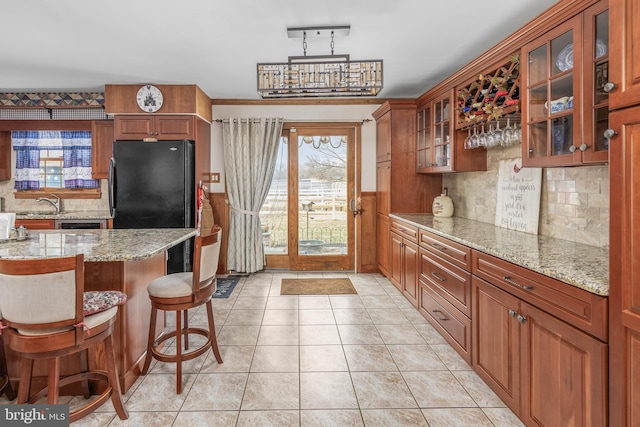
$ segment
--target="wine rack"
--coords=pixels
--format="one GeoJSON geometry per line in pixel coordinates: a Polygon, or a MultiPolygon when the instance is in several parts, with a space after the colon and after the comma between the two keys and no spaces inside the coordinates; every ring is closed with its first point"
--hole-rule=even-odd
{"type": "Polygon", "coordinates": [[[478,78],[457,89],[457,111],[456,128],[463,128],[478,123],[497,119],[506,114],[518,112],[520,107],[519,66],[519,55],[514,54],[499,63],[499,65],[478,76],[478,78]]]}

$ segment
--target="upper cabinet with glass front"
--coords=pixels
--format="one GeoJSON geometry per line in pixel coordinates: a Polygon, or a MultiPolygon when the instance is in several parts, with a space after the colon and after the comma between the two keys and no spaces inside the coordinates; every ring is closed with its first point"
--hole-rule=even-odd
{"type": "Polygon", "coordinates": [[[608,20],[607,1],[599,2],[579,15],[565,22],[522,48],[522,66],[521,83],[524,89],[522,96],[523,158],[523,166],[562,166],[589,163],[603,163],[608,161],[608,139],[604,132],[608,127],[608,95],[605,89],[608,71],[608,20]]]}
{"type": "Polygon", "coordinates": [[[453,90],[448,90],[419,105],[417,114],[416,173],[423,173],[464,172],[486,170],[486,153],[471,152],[463,149],[464,136],[456,137],[454,116],[455,110],[452,104],[453,90]]]}
{"type": "Polygon", "coordinates": [[[448,91],[446,96],[442,96],[431,102],[430,102],[418,111],[417,148],[417,172],[444,172],[451,171],[451,149],[453,128],[451,118],[451,95],[448,91]]]}

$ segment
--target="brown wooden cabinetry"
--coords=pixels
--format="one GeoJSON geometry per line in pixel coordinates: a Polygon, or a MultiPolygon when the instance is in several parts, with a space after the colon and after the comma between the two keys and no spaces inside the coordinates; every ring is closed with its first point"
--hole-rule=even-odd
{"type": "Polygon", "coordinates": [[[423,315],[443,336],[467,363],[471,364],[472,349],[471,344],[471,298],[470,249],[447,239],[424,230],[419,230],[419,285],[420,291],[419,310],[423,315]]]}
{"type": "Polygon", "coordinates": [[[191,140],[195,139],[195,116],[189,115],[150,115],[117,115],[114,120],[116,140],[142,140],[148,138],[154,138],[160,140],[191,140]]]}
{"type": "Polygon", "coordinates": [[[473,294],[472,298],[473,338],[473,368],[527,425],[558,426],[562,425],[583,426],[601,426],[607,424],[607,361],[608,347],[606,343],[606,299],[479,252],[473,251],[473,294]]]}
{"type": "MultiPolygon", "coordinates": [[[[637,218],[640,204],[640,193],[637,186],[640,181],[640,105],[616,111],[611,114],[611,126],[618,134],[611,139],[610,168],[610,209],[611,213],[610,234],[610,307],[611,314],[610,329],[610,402],[610,426],[636,426],[640,425],[640,377],[640,263],[640,224],[637,218]]],[[[640,44],[640,40],[636,40],[636,45],[640,44]]]]}
{"type": "Polygon", "coordinates": [[[609,58],[609,25],[607,0],[603,0],[523,46],[522,51],[523,123],[522,140],[524,166],[563,166],[587,163],[603,163],[608,161],[608,139],[603,135],[608,126],[608,93],[603,89],[608,80],[609,58]]]}
{"type": "Polygon", "coordinates": [[[640,13],[637,0],[610,0],[610,16],[611,28],[610,37],[611,61],[610,82],[614,84],[610,96],[610,109],[617,109],[640,104],[640,13]]]}
{"type": "Polygon", "coordinates": [[[418,245],[417,241],[418,235],[418,231],[416,227],[392,218],[390,226],[391,230],[390,251],[391,258],[389,279],[416,308],[418,307],[418,245]]]}
{"type": "Polygon", "coordinates": [[[390,269],[390,235],[388,230],[389,220],[388,215],[392,212],[414,213],[419,212],[431,212],[432,199],[441,193],[442,179],[441,175],[421,175],[415,173],[415,149],[416,113],[415,102],[410,100],[392,100],[386,102],[372,114],[376,121],[377,156],[376,197],[378,229],[377,241],[376,245],[378,265],[383,274],[390,269]]]}
{"type": "Polygon", "coordinates": [[[104,179],[108,178],[108,172],[110,159],[112,155],[112,146],[114,139],[114,126],[113,121],[109,120],[93,121],[91,130],[92,138],[92,175],[94,179],[104,179]]]}
{"type": "Polygon", "coordinates": [[[419,173],[463,172],[486,170],[486,150],[482,149],[474,150],[464,150],[463,144],[464,138],[456,138],[455,127],[455,106],[453,94],[453,90],[447,90],[445,93],[425,102],[417,111],[416,170],[419,173]]]}
{"type": "Polygon", "coordinates": [[[15,227],[24,226],[28,230],[51,230],[55,229],[55,221],[52,219],[15,219],[15,227]]]}
{"type": "Polygon", "coordinates": [[[391,114],[384,114],[376,121],[376,160],[378,163],[392,160],[391,159],[391,145],[392,139],[391,118],[391,114]]]}
{"type": "Polygon", "coordinates": [[[6,132],[0,131],[0,181],[7,180],[11,179],[11,132],[6,132]]]}
{"type": "Polygon", "coordinates": [[[376,251],[378,268],[384,276],[389,277],[390,275],[390,239],[381,238],[381,236],[390,236],[390,221],[389,216],[377,213],[376,220],[376,232],[377,244],[376,251]]]}

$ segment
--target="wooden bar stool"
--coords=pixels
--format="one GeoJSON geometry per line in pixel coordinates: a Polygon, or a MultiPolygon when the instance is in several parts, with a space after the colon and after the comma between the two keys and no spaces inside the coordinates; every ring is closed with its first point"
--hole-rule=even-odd
{"type": "Polygon", "coordinates": [[[8,400],[13,400],[17,397],[9,381],[9,378],[6,360],[4,348],[4,344],[1,333],[0,336],[0,396],[5,395],[8,400]]]}
{"type": "Polygon", "coordinates": [[[96,380],[106,383],[106,389],[98,398],[70,413],[70,421],[73,422],[94,411],[110,398],[120,419],[128,419],[128,414],[124,404],[118,379],[112,335],[119,305],[126,299],[126,295],[116,292],[84,292],[84,269],[83,254],[77,256],[58,258],[23,260],[0,259],[0,310],[2,314],[0,330],[10,349],[20,354],[22,359],[17,404],[33,403],[46,395],[48,404],[57,404],[60,387],[81,381],[85,391],[89,380],[96,380]],[[62,357],[94,348],[103,343],[106,371],[85,371],[60,379],[60,361],[62,357]],[[34,360],[47,360],[48,374],[47,386],[32,394],[30,389],[34,360]]]}
{"type": "Polygon", "coordinates": [[[217,343],[211,300],[213,294],[217,288],[216,274],[220,249],[222,231],[218,225],[212,228],[212,234],[207,236],[199,236],[195,237],[193,260],[193,272],[174,273],[153,280],[147,288],[152,306],[147,351],[142,376],[147,374],[152,358],[165,362],[176,363],[176,390],[179,395],[182,391],[182,362],[193,359],[203,354],[211,347],[218,364],[222,362],[217,343]],[[158,310],[176,311],[176,329],[155,339],[156,333],[155,328],[158,310]],[[208,324],[208,329],[188,327],[187,310],[201,305],[206,304],[208,324]],[[184,349],[188,350],[188,334],[196,334],[204,336],[207,340],[203,345],[192,351],[184,354],[182,338],[184,337],[184,349]],[[161,352],[163,343],[172,337],[176,337],[176,355],[161,352]]]}

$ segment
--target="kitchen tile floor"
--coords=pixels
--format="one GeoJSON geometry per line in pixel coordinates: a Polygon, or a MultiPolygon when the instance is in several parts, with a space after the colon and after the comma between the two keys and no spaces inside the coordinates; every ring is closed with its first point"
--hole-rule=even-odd
{"type": "MultiPolygon", "coordinates": [[[[125,421],[118,419],[110,402],[72,426],[213,426],[341,426],[429,426],[434,427],[523,426],[515,416],[386,278],[377,274],[265,272],[242,277],[229,299],[214,299],[214,312],[219,344],[224,363],[218,365],[211,351],[183,365],[183,394],[175,394],[175,365],[154,362],[149,373],[134,384],[125,397],[130,417],[125,421]],[[342,277],[349,276],[358,291],[358,295],[280,296],[281,278],[302,277],[342,277]]],[[[191,312],[190,325],[207,324],[203,307],[191,312]]],[[[68,399],[72,406],[79,398],[68,399]]]]}

